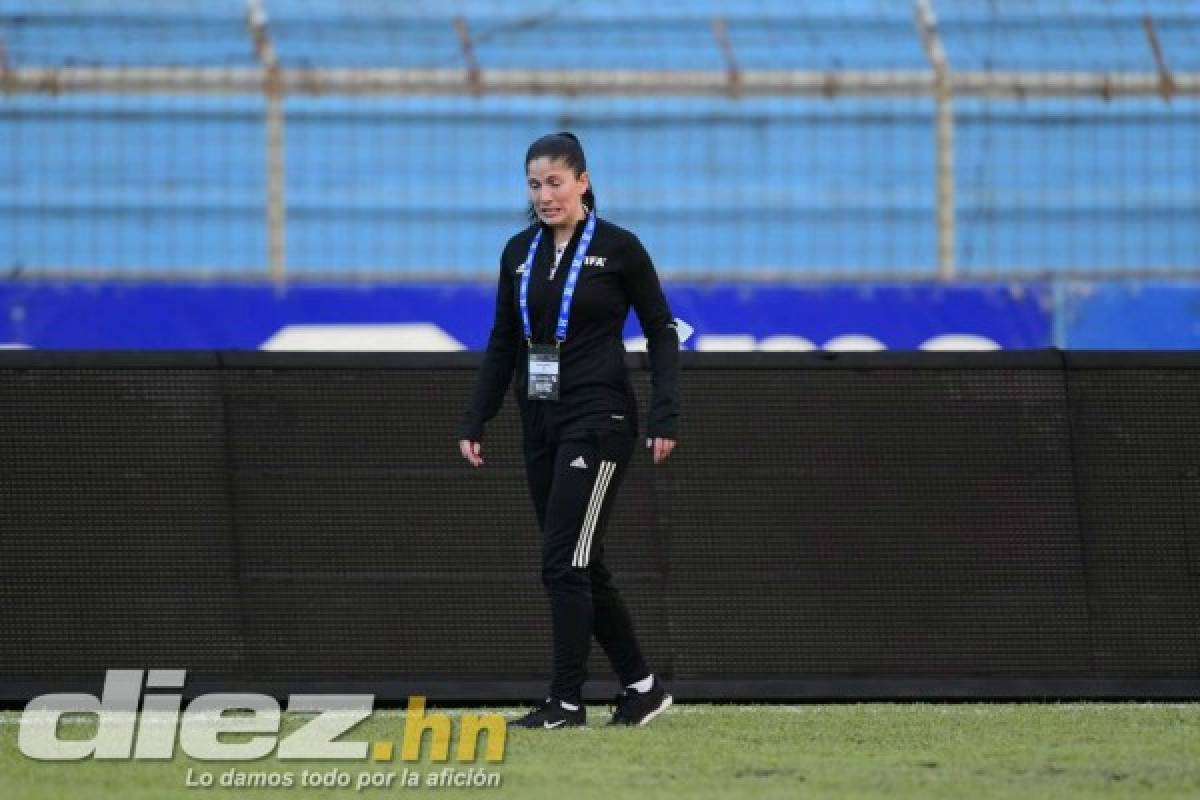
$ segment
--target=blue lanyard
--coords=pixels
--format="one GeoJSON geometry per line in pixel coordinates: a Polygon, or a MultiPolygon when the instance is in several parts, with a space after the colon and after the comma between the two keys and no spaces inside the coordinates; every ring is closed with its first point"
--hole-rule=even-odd
{"type": "MultiPolygon", "coordinates": [[[[596,226],[596,216],[594,212],[588,215],[587,223],[575,252],[563,291],[562,299],[556,329],[556,340],[560,345],[566,338],[570,310],[577,281],[596,226]]],[[[532,344],[532,331],[527,302],[529,284],[533,268],[533,261],[544,231],[540,226],[530,245],[525,263],[520,288],[519,299],[525,337],[528,343],[532,344]]]]}

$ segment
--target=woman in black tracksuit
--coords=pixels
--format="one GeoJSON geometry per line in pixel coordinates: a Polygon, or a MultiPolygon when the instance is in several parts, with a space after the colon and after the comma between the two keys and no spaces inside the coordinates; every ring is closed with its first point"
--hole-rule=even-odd
{"type": "Polygon", "coordinates": [[[572,133],[543,136],[531,145],[525,159],[532,225],[509,239],[501,258],[494,323],[478,378],[460,429],[460,451],[473,466],[480,467],[484,425],[497,413],[512,378],[522,421],[527,476],[542,536],[542,580],[551,600],[555,676],[545,701],[512,725],[552,729],[586,724],[581,692],[592,634],[597,637],[624,686],[611,723],[643,726],[667,709],[673,702],[642,657],[629,614],[603,562],[602,535],[638,433],[636,401],[624,363],[623,326],[632,304],[647,338],[654,387],[646,436],[656,464],[665,461],[675,445],[678,410],[677,384],[679,343],[673,318],[649,256],[634,234],[598,217],[583,150],[572,133]]]}

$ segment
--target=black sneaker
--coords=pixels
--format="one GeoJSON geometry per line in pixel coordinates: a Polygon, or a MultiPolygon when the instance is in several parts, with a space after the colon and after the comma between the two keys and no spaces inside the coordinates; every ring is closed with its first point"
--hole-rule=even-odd
{"type": "Polygon", "coordinates": [[[553,729],[563,727],[579,727],[586,726],[586,713],[585,708],[581,703],[578,709],[573,711],[564,707],[557,699],[547,698],[541,704],[523,716],[507,723],[511,726],[539,729],[553,729]]]}
{"type": "Polygon", "coordinates": [[[608,725],[645,726],[672,706],[673,700],[657,677],[654,677],[651,688],[646,693],[640,693],[632,689],[627,689],[615,697],[615,710],[608,725]]]}

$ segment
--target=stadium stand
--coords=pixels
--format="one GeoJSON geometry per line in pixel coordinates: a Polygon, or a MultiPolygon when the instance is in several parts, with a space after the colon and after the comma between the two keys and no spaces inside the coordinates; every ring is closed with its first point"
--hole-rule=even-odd
{"type": "MultiPolygon", "coordinates": [[[[671,277],[914,274],[936,263],[934,113],[933,98],[530,97],[364,97],[292,95],[285,101],[288,274],[403,279],[432,275],[489,279],[502,241],[522,222],[521,158],[528,142],[546,130],[577,130],[587,147],[602,213],[641,232],[664,272],[671,277]]],[[[107,274],[237,272],[258,276],[266,270],[264,97],[176,95],[12,93],[0,103],[0,266],[15,275],[57,270],[107,274]]],[[[1200,244],[1200,100],[1148,97],[955,101],[959,276],[1024,276],[1083,268],[1104,273],[1192,266],[1200,244]]],[[[740,69],[928,70],[909,4],[869,0],[719,2],[515,4],[491,0],[404,3],[264,0],[280,65],[301,68],[464,68],[455,17],[463,18],[482,69],[726,69],[711,21],[722,16],[740,69]]],[[[1200,5],[1183,0],[1115,4],[1065,0],[1007,3],[947,0],[936,4],[950,62],[954,70],[1156,71],[1141,20],[1150,15],[1172,70],[1200,71],[1200,5]]],[[[111,66],[252,68],[257,64],[242,2],[0,0],[0,30],[6,69],[111,66]]]]}

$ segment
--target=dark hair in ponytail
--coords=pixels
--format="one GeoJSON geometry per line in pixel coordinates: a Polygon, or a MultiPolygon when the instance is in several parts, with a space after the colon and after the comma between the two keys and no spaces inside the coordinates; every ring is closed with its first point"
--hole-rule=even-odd
{"type": "MultiPolygon", "coordinates": [[[[587,168],[584,152],[578,138],[568,130],[546,135],[533,142],[528,149],[525,159],[526,168],[535,159],[545,157],[563,161],[574,173],[577,179],[587,168]]],[[[589,187],[583,195],[582,202],[591,211],[596,211],[596,203],[594,194],[589,181],[589,187]]],[[[535,207],[530,203],[527,214],[531,222],[537,222],[538,218],[535,207]]]]}

